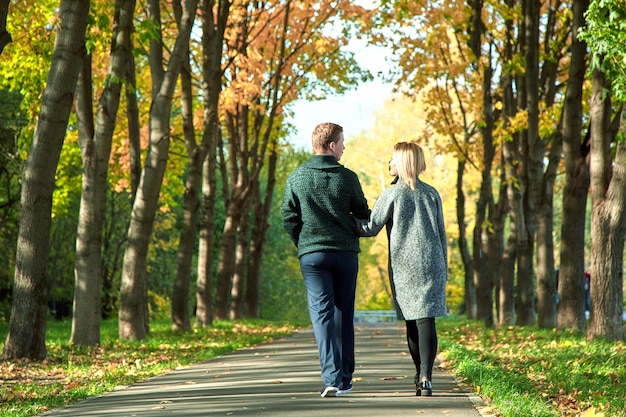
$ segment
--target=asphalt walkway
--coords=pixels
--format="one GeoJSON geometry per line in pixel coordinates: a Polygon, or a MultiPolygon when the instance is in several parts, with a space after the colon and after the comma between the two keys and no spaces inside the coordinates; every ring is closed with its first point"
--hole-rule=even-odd
{"type": "Polygon", "coordinates": [[[458,417],[486,415],[480,399],[455,381],[449,373],[436,366],[433,378],[433,397],[416,397],[413,382],[414,370],[406,345],[403,325],[399,323],[357,324],[356,329],[356,368],[352,392],[333,398],[321,398],[319,393],[322,383],[319,374],[319,364],[312,329],[299,330],[291,336],[244,349],[145,381],[114,392],[41,414],[47,417],[90,417],[97,416],[120,417],[143,417],[266,416],[281,417],[320,416],[370,417],[435,416],[458,417]]]}

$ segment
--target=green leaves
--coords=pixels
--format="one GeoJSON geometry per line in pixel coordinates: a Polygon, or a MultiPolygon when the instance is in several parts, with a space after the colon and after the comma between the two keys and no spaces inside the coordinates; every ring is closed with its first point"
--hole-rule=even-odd
{"type": "Polygon", "coordinates": [[[593,0],[590,4],[586,16],[586,26],[579,34],[579,38],[587,43],[591,54],[590,69],[600,68],[612,83],[612,92],[617,100],[626,102],[626,4],[620,0],[593,0]]]}

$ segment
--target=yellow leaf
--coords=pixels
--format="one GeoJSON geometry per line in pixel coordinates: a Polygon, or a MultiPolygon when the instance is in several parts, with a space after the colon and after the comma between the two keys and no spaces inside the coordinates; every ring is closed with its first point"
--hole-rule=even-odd
{"type": "Polygon", "coordinates": [[[602,412],[596,412],[596,411],[595,407],[591,407],[579,415],[582,417],[603,417],[606,415],[602,412]]]}

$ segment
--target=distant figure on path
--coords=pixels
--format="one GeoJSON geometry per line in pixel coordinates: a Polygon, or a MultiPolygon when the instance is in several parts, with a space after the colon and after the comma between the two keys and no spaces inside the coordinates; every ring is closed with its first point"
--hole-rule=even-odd
{"type": "Polygon", "coordinates": [[[352,376],[355,368],[354,349],[354,309],[356,282],[358,270],[359,237],[353,227],[352,215],[361,219],[367,219],[370,213],[367,202],[356,174],[339,163],[345,147],[342,127],[333,123],[322,123],[315,128],[312,135],[312,146],[314,153],[309,160],[294,170],[288,177],[283,198],[282,211],[285,229],[297,247],[300,266],[308,296],[308,306],[318,350],[324,386],[321,391],[321,397],[333,397],[352,391],[352,376]]]}
{"type": "Polygon", "coordinates": [[[389,174],[396,177],[392,186],[383,190],[376,202],[369,221],[357,221],[359,232],[362,236],[375,236],[386,225],[389,248],[389,277],[398,319],[406,322],[408,347],[416,369],[414,381],[417,396],[432,396],[432,373],[438,346],[435,317],[447,315],[445,288],[448,276],[447,244],[441,198],[436,189],[420,180],[419,175],[427,168],[422,150],[416,143],[400,142],[394,146],[393,156],[389,164],[389,174]]]}

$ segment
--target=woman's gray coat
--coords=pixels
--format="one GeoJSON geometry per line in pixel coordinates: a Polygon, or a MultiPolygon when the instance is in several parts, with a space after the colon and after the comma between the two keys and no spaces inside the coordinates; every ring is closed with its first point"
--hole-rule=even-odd
{"type": "Polygon", "coordinates": [[[378,198],[372,211],[369,221],[357,221],[361,236],[375,236],[386,225],[389,244],[389,276],[398,319],[403,320],[413,320],[421,318],[447,316],[446,297],[446,286],[448,273],[447,246],[441,199],[439,194],[435,188],[423,182],[418,178],[415,185],[416,191],[412,190],[400,180],[382,192],[378,198]]]}

